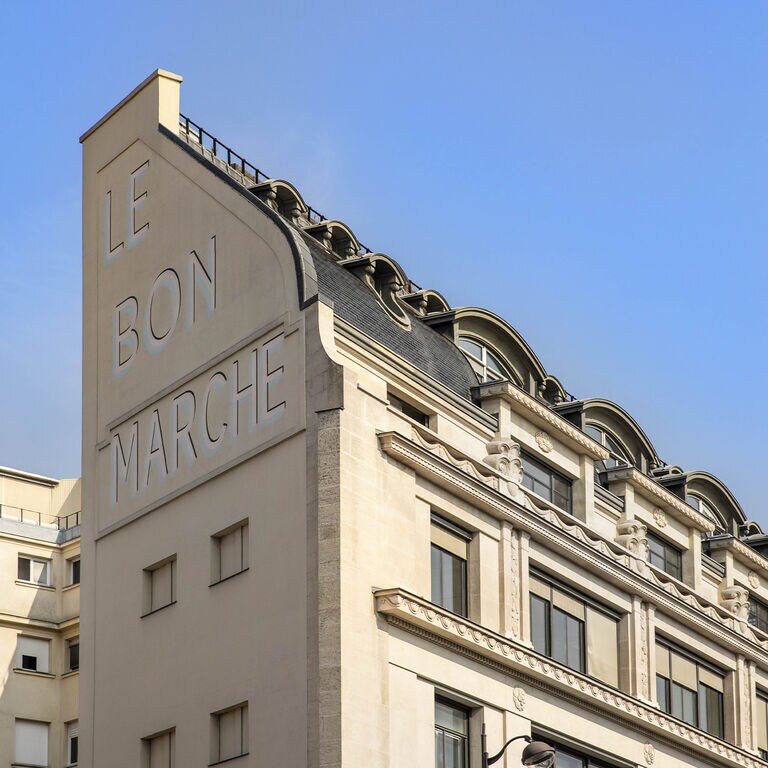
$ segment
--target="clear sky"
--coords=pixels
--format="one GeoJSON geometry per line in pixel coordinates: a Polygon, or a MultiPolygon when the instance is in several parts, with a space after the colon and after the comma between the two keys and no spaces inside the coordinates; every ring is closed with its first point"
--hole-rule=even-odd
{"type": "Polygon", "coordinates": [[[768,280],[768,4],[762,2],[657,1],[403,2],[113,2],[92,2],[5,3],[0,34],[0,145],[4,148],[0,184],[0,464],[61,477],[80,473],[81,155],[77,137],[158,66],[184,75],[181,110],[270,174],[293,181],[312,206],[347,223],[367,246],[396,258],[416,284],[441,291],[453,306],[486,306],[509,321],[572,394],[610,398],[625,407],[645,429],[665,462],[715,473],[731,488],[749,516],[768,528],[768,507],[760,490],[768,462],[765,397],[768,392],[766,284],[768,280]]]}

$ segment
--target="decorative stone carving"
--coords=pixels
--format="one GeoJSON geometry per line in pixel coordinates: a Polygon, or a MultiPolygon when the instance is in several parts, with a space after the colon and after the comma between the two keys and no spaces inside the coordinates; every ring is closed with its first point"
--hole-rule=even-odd
{"type": "Polygon", "coordinates": [[[616,543],[624,547],[637,557],[645,561],[647,555],[648,544],[647,537],[647,525],[636,519],[629,519],[623,515],[616,524],[617,534],[615,538],[616,543]]]}
{"type": "Polygon", "coordinates": [[[520,445],[512,440],[495,440],[486,444],[487,455],[482,461],[497,471],[507,483],[501,482],[499,489],[523,505],[530,508],[531,504],[526,494],[521,491],[523,476],[522,462],[520,456],[520,445]]]}
{"type": "Polygon", "coordinates": [[[521,712],[525,711],[526,699],[526,694],[524,689],[520,687],[515,687],[513,691],[513,702],[516,709],[521,712]]]}
{"type": "Polygon", "coordinates": [[[749,614],[749,594],[746,589],[738,586],[722,587],[721,594],[720,605],[741,619],[747,621],[749,614]]]}
{"type": "Polygon", "coordinates": [[[657,507],[653,511],[652,515],[655,523],[659,528],[664,528],[667,524],[667,519],[665,514],[662,509],[657,507]]]}
{"type": "Polygon", "coordinates": [[[512,530],[511,532],[510,565],[511,574],[509,602],[510,600],[510,616],[512,625],[510,628],[512,636],[518,639],[520,631],[520,616],[519,605],[521,597],[520,594],[519,574],[520,568],[520,536],[519,532],[512,530]]]}
{"type": "Polygon", "coordinates": [[[645,743],[643,747],[643,751],[644,759],[647,765],[650,766],[654,763],[655,757],[655,751],[654,746],[650,743],[645,743]]]}
{"type": "Polygon", "coordinates": [[[535,437],[536,442],[541,451],[545,453],[549,453],[553,448],[553,442],[549,434],[542,430],[536,432],[535,437]]]}
{"type": "Polygon", "coordinates": [[[640,662],[641,666],[640,679],[640,695],[646,699],[650,699],[650,694],[648,680],[648,632],[647,609],[646,605],[641,602],[639,607],[640,619],[640,662]]]}
{"type": "Polygon", "coordinates": [[[758,575],[755,571],[750,571],[747,578],[752,589],[756,590],[760,588],[760,579],[758,575]]]}

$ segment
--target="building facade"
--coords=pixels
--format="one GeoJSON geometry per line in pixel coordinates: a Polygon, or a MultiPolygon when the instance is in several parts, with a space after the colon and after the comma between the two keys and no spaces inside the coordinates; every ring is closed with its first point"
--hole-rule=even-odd
{"type": "Polygon", "coordinates": [[[3,585],[0,591],[0,651],[3,673],[0,679],[0,766],[38,765],[59,768],[78,764],[79,591],[80,575],[80,480],[58,480],[0,466],[0,571],[3,575],[3,585]]]}
{"type": "MultiPolygon", "coordinates": [[[[573,399],[508,322],[481,308],[451,308],[438,291],[416,288],[396,260],[363,247],[348,225],[319,216],[289,182],[267,176],[179,111],[180,77],[158,70],[82,137],[84,173],[83,553],[81,763],[86,767],[260,765],[479,768],[483,726],[491,753],[514,736],[533,736],[557,746],[559,766],[763,766],[768,752],[768,569],[762,533],[716,476],[664,464],[641,427],[618,405],[601,399],[573,399]]],[[[516,741],[497,764],[518,766],[523,742],[516,741]]]]}

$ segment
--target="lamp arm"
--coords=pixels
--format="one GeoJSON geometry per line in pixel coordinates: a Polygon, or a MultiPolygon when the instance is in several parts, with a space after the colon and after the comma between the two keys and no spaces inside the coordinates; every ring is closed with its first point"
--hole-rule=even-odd
{"type": "Polygon", "coordinates": [[[528,743],[530,743],[530,736],[524,735],[520,735],[512,738],[507,741],[498,753],[491,757],[486,759],[485,764],[488,766],[492,765],[498,761],[503,755],[508,746],[513,742],[520,739],[524,740],[528,743]]]}

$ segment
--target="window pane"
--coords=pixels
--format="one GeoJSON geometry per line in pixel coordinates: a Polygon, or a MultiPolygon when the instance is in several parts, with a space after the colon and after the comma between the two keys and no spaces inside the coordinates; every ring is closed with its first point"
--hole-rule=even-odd
{"type": "Polygon", "coordinates": [[[534,650],[544,655],[549,655],[550,652],[548,644],[549,632],[549,602],[535,595],[530,595],[531,617],[531,634],[534,650]]]}
{"type": "Polygon", "coordinates": [[[585,761],[582,757],[559,748],[557,748],[556,755],[556,764],[557,768],[584,768],[585,761]]]}
{"type": "Polygon", "coordinates": [[[712,689],[705,685],[699,685],[699,702],[700,710],[699,715],[701,728],[718,737],[722,738],[723,734],[723,698],[721,693],[712,689]]]}
{"type": "Polygon", "coordinates": [[[671,711],[669,698],[668,695],[668,683],[667,679],[657,675],[656,680],[656,689],[657,699],[659,706],[662,711],[669,712],[671,711]]]}
{"type": "Polygon", "coordinates": [[[31,570],[31,564],[29,559],[20,557],[18,560],[18,580],[28,581],[30,580],[31,570]]]}
{"type": "Polygon", "coordinates": [[[466,615],[466,562],[432,544],[431,552],[432,602],[460,615],[466,615]]]}
{"type": "Polygon", "coordinates": [[[436,768],[466,768],[468,724],[468,711],[444,701],[435,700],[435,762],[436,768]]]}
{"type": "Polygon", "coordinates": [[[80,584],[80,560],[74,560],[71,565],[71,584],[80,584]]]}
{"type": "Polygon", "coordinates": [[[463,350],[477,359],[482,361],[482,355],[483,349],[480,344],[477,343],[466,338],[459,338],[459,345],[463,350]]]}

